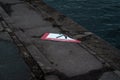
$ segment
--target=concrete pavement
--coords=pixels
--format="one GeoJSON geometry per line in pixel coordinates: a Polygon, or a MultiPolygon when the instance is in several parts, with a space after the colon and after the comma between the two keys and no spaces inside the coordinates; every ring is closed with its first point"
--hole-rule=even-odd
{"type": "MultiPolygon", "coordinates": [[[[72,43],[59,42],[51,41],[44,41],[40,39],[41,35],[47,32],[57,33],[61,33],[63,32],[62,30],[66,31],[70,31],[72,34],[72,31],[76,31],[80,33],[80,32],[82,29],[79,29],[78,26],[75,30],[75,26],[73,27],[67,25],[69,24],[73,25],[73,24],[68,22],[72,20],[70,20],[67,22],[62,22],[63,26],[62,25],[62,29],[54,26],[53,24],[59,24],[56,26],[61,25],[59,22],[54,23],[53,21],[46,21],[45,18],[49,16],[47,15],[48,16],[43,15],[44,11],[42,9],[40,12],[38,11],[28,3],[24,2],[24,3],[17,4],[15,5],[11,5],[12,13],[11,11],[11,16],[9,16],[4,12],[6,11],[1,10],[1,13],[3,17],[6,21],[7,23],[12,25],[10,27],[15,34],[24,45],[29,52],[36,61],[46,75],[56,75],[59,79],[64,80],[64,79],[75,80],[81,80],[79,79],[86,80],[103,80],[105,79],[104,76],[108,78],[105,80],[107,80],[111,74],[113,75],[114,76],[110,79],[113,80],[119,80],[118,76],[115,74],[113,74],[114,69],[110,69],[106,67],[106,62],[99,60],[102,58],[99,58],[92,54],[96,54],[96,52],[91,51],[91,49],[83,47],[81,43],[80,44],[72,43]],[[85,78],[92,74],[94,75],[97,74],[95,78],[93,78],[94,76],[88,77],[91,79],[85,78]],[[105,72],[112,72],[112,73],[110,74],[104,75],[105,72]]],[[[11,0],[10,3],[14,3],[19,2],[19,0],[11,0]]],[[[1,0],[1,2],[9,2],[9,0],[1,0]]],[[[76,33],[73,32],[74,36],[76,33]]],[[[85,29],[83,28],[83,32],[85,29]]]]}

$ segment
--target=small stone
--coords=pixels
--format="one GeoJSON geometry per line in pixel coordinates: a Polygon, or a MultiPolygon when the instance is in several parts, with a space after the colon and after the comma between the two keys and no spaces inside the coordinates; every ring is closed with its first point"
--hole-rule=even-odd
{"type": "Polygon", "coordinates": [[[6,28],[6,31],[11,32],[13,31],[9,28],[6,28]]]}

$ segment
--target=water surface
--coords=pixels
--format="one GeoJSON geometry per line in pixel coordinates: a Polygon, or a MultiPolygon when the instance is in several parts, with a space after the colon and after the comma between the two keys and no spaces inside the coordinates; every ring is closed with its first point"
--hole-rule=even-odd
{"type": "Polygon", "coordinates": [[[120,42],[119,44],[120,40],[120,0],[44,0],[47,4],[53,7],[67,16],[71,18],[75,21],[89,30],[93,32],[104,39],[109,42],[116,47],[120,49],[120,42]]]}

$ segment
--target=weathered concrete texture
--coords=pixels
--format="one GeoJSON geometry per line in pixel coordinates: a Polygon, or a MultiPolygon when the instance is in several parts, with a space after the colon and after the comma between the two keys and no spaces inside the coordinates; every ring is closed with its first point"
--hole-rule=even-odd
{"type": "Polygon", "coordinates": [[[39,49],[43,49],[41,51],[46,57],[47,55],[47,57],[54,66],[57,69],[61,72],[65,73],[68,76],[73,76],[85,73],[93,69],[98,69],[102,67],[102,64],[96,59],[86,51],[82,48],[77,48],[78,46],[74,44],[66,43],[55,42],[51,42],[47,41],[49,42],[44,41],[40,42],[37,41],[36,43],[36,47],[37,45],[39,49]]]}
{"type": "MultiPolygon", "coordinates": [[[[84,39],[86,40],[81,43],[82,44],[70,43],[60,42],[50,41],[46,41],[40,40],[41,35],[47,32],[58,33],[63,33],[67,34],[72,37],[76,36],[77,35],[84,34],[85,31],[88,32],[87,30],[80,26],[76,23],[70,19],[55,11],[54,9],[50,8],[45,4],[41,1],[38,1],[33,4],[29,4],[25,3],[13,5],[11,7],[13,11],[11,14],[11,16],[6,16],[4,12],[2,14],[7,22],[8,23],[12,25],[11,28],[14,32],[15,34],[24,45],[29,52],[39,65],[41,67],[45,74],[50,75],[56,75],[63,80],[78,80],[80,79],[85,80],[86,77],[92,75],[89,79],[94,80],[99,79],[99,78],[104,72],[108,72],[113,70],[114,69],[109,69],[102,67],[105,65],[101,64],[105,61],[102,62],[97,59],[95,54],[101,53],[105,54],[109,52],[102,51],[101,49],[99,49],[97,50],[91,47],[87,44],[87,41],[89,42],[91,39],[91,43],[88,43],[91,44],[95,42],[96,41],[97,42],[102,41],[97,38],[98,39],[93,39],[93,37],[88,37],[89,40],[84,39]],[[95,75],[99,77],[93,78],[92,78],[94,73],[95,75]],[[37,5],[39,7],[34,7],[37,5]],[[79,78],[74,78],[77,77],[79,78]]],[[[109,58],[107,58],[106,60],[108,63],[109,58]]],[[[103,44],[104,42],[105,41],[100,42],[103,44]]],[[[117,63],[116,61],[115,66],[117,63]]],[[[119,66],[119,62],[118,65],[116,66],[119,66]]],[[[15,0],[16,3],[17,0],[15,0]]],[[[109,47],[107,46],[106,46],[107,48],[109,47]]],[[[112,62],[112,61],[113,60],[109,61],[112,62]]],[[[94,36],[96,35],[91,35],[94,36]]],[[[117,50],[116,53],[117,55],[117,50]]]]}
{"type": "Polygon", "coordinates": [[[103,74],[99,80],[120,80],[120,76],[119,78],[115,73],[111,72],[107,72],[103,74]]]}
{"type": "Polygon", "coordinates": [[[51,75],[50,76],[46,76],[45,79],[48,80],[60,80],[57,76],[51,75]]]}
{"type": "Polygon", "coordinates": [[[5,40],[12,41],[12,40],[7,32],[0,32],[0,39],[5,40]]]}
{"type": "MultiPolygon", "coordinates": [[[[115,48],[105,41],[100,38],[94,34],[93,34],[89,37],[84,38],[82,44],[86,46],[86,47],[90,49],[97,54],[94,55],[100,57],[104,60],[106,61],[104,62],[107,62],[115,68],[119,69],[120,71],[120,61],[119,63],[120,59],[120,50],[119,50],[115,48]]],[[[37,10],[42,11],[44,11],[45,14],[46,15],[42,14],[44,16],[48,16],[53,18],[54,22],[54,23],[59,24],[61,25],[60,30],[61,28],[62,32],[68,33],[68,35],[70,35],[74,37],[75,36],[80,35],[85,33],[83,32],[88,32],[88,31],[76,23],[72,20],[66,17],[63,18],[62,22],[59,21],[60,17],[62,14],[56,11],[52,8],[47,5],[41,0],[39,1],[35,0],[31,2],[32,6],[34,3],[36,9],[37,7],[37,10]]],[[[83,40],[82,39],[78,37],[77,39],[83,40]]]]}
{"type": "MultiPolygon", "coordinates": [[[[32,36],[40,36],[44,33],[47,32],[55,32],[59,33],[59,30],[57,28],[53,28],[51,24],[49,22],[43,21],[43,18],[37,13],[33,11],[28,9],[25,4],[19,4],[12,7],[13,11],[11,18],[14,22],[15,21],[13,25],[16,28],[21,28],[26,32],[19,31],[15,31],[16,35],[19,36],[20,40],[26,44],[31,44],[32,46],[36,46],[39,50],[40,51],[37,56],[38,57],[39,57],[38,55],[42,53],[52,64],[54,68],[58,70],[68,76],[73,76],[81,74],[86,73],[91,70],[96,69],[98,69],[102,67],[102,65],[94,56],[90,54],[84,49],[80,47],[76,44],[59,42],[43,41],[40,40],[40,37],[38,39],[34,38],[32,40],[32,36]],[[33,44],[35,45],[32,45],[33,44]]],[[[34,47],[29,47],[29,45],[25,45],[28,47],[27,48],[31,49],[30,52],[33,48],[34,47]]],[[[36,58],[38,62],[39,61],[43,61],[39,58],[40,59],[36,58]]],[[[32,54],[36,57],[35,53],[31,53],[32,54]]],[[[46,63],[41,63],[44,64],[46,63]]]]}
{"type": "Polygon", "coordinates": [[[0,39],[5,40],[12,41],[12,40],[9,34],[6,32],[5,31],[1,23],[0,24],[0,30],[1,28],[0,33],[0,39]]]}

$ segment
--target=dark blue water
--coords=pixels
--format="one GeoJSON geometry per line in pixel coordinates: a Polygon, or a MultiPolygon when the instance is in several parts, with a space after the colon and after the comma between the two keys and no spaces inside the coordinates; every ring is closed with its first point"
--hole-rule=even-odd
{"type": "Polygon", "coordinates": [[[116,47],[120,49],[120,0],[43,0],[49,5],[50,5],[67,16],[71,18],[75,21],[89,30],[93,32],[104,39],[109,42],[116,47]]]}
{"type": "Polygon", "coordinates": [[[30,80],[30,72],[27,66],[21,57],[20,58],[19,52],[17,48],[12,42],[0,40],[0,80],[30,80]]]}

